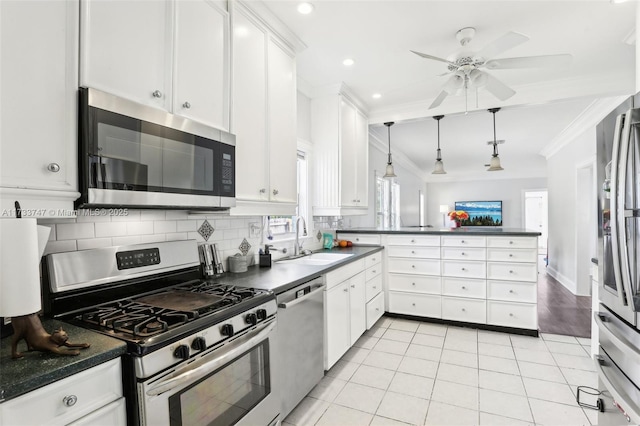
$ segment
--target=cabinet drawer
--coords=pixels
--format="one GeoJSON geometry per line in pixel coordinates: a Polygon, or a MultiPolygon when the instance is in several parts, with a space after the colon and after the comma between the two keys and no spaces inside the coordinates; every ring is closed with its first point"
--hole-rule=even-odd
{"type": "Polygon", "coordinates": [[[440,236],[434,235],[390,235],[387,241],[389,245],[397,245],[420,246],[440,246],[440,236]]]}
{"type": "Polygon", "coordinates": [[[360,259],[360,260],[353,262],[342,267],[338,269],[327,273],[326,276],[326,280],[327,290],[338,284],[348,279],[364,270],[365,263],[364,259],[360,259]]]}
{"type": "Polygon", "coordinates": [[[384,293],[380,293],[366,304],[366,313],[367,329],[370,329],[384,313],[384,293]]]}
{"type": "Polygon", "coordinates": [[[484,279],[486,278],[486,262],[473,261],[442,260],[442,276],[484,279]]]}
{"type": "Polygon", "coordinates": [[[120,358],[102,364],[40,388],[2,404],[0,423],[8,425],[65,425],[78,419],[122,397],[122,378],[120,358]],[[77,402],[71,406],[67,406],[62,400],[73,395],[77,397],[77,402]]]}
{"type": "Polygon", "coordinates": [[[370,280],[367,280],[366,285],[366,300],[368,301],[378,294],[382,289],[382,276],[383,275],[379,274],[370,280]]]}
{"type": "Polygon", "coordinates": [[[122,397],[116,401],[89,414],[74,422],[69,424],[68,426],[126,426],[126,416],[125,399],[122,397]]]}
{"type": "Polygon", "coordinates": [[[442,297],[442,318],[451,320],[476,323],[486,323],[486,301],[484,300],[446,297],[442,297]]]}
{"type": "Polygon", "coordinates": [[[380,235],[372,234],[361,234],[339,233],[339,239],[343,239],[351,241],[355,245],[380,245],[380,235]]]}
{"type": "Polygon", "coordinates": [[[487,278],[490,279],[517,281],[526,281],[533,282],[537,281],[537,263],[518,263],[496,262],[487,262],[487,278]]]}
{"type": "Polygon", "coordinates": [[[492,261],[524,262],[528,262],[532,263],[537,261],[537,249],[522,249],[500,248],[487,248],[487,261],[492,261]]]}
{"type": "Polygon", "coordinates": [[[389,246],[387,249],[388,257],[423,258],[440,259],[440,248],[436,246],[432,247],[423,247],[415,246],[417,247],[401,246],[389,246]]]}
{"type": "Polygon", "coordinates": [[[420,259],[390,258],[388,260],[389,272],[432,275],[440,275],[440,260],[420,259]]]}
{"type": "Polygon", "coordinates": [[[365,268],[369,268],[380,263],[381,263],[383,252],[376,252],[378,253],[369,256],[365,258],[365,268]]]}
{"type": "Polygon", "coordinates": [[[495,301],[489,300],[487,307],[487,323],[489,324],[509,327],[531,329],[537,329],[537,308],[535,304],[529,304],[510,302],[495,301]]]}
{"type": "Polygon", "coordinates": [[[441,318],[441,296],[411,293],[403,293],[389,292],[389,312],[396,313],[435,318],[441,318]]]}
{"type": "Polygon", "coordinates": [[[365,270],[365,277],[366,281],[368,281],[372,279],[381,274],[381,268],[382,270],[381,264],[377,264],[370,267],[365,270]]]}
{"type": "Polygon", "coordinates": [[[484,248],[469,247],[465,248],[455,247],[441,247],[441,259],[468,260],[486,261],[486,249],[484,248]]]}
{"type": "Polygon", "coordinates": [[[457,247],[486,247],[486,237],[474,236],[461,236],[447,235],[442,237],[442,246],[457,247]]]}
{"type": "Polygon", "coordinates": [[[487,247],[510,248],[537,248],[537,237],[499,237],[493,236],[491,237],[487,237],[487,247]]]}
{"type": "Polygon", "coordinates": [[[487,281],[487,299],[533,303],[537,303],[537,283],[531,282],[490,281],[487,281]]]}
{"type": "Polygon", "coordinates": [[[482,280],[466,279],[460,278],[442,277],[442,295],[461,297],[477,298],[486,299],[486,281],[482,280]]]}
{"type": "Polygon", "coordinates": [[[436,294],[441,294],[441,277],[437,276],[423,276],[415,275],[393,274],[388,274],[389,278],[388,287],[390,291],[403,291],[436,294]]]}

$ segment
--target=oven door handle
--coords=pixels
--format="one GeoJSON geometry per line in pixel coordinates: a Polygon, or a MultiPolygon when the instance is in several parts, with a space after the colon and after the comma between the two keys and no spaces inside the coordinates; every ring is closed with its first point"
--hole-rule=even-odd
{"type": "Polygon", "coordinates": [[[150,396],[156,396],[171,390],[188,382],[196,381],[217,369],[253,347],[266,338],[275,328],[276,322],[272,322],[261,327],[239,338],[234,341],[215,350],[224,349],[223,354],[210,360],[202,359],[203,364],[197,367],[188,370],[176,376],[161,382],[147,390],[146,394],[150,396]]]}

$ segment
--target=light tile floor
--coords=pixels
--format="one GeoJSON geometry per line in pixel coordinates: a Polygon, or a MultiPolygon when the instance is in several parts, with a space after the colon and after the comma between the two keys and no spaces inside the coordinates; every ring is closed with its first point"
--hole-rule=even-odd
{"type": "Polygon", "coordinates": [[[575,401],[576,388],[580,385],[597,387],[597,378],[589,353],[590,339],[542,333],[539,338],[383,317],[371,330],[367,331],[284,421],[284,426],[328,425],[332,426],[353,425],[564,425],[596,425],[597,411],[581,408],[575,401]]]}

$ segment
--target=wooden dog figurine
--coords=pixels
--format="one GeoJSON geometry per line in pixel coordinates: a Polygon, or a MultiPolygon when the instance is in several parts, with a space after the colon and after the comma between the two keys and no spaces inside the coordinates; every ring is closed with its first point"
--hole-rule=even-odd
{"type": "Polygon", "coordinates": [[[14,329],[14,333],[11,344],[12,358],[20,358],[25,355],[17,351],[17,345],[20,340],[25,339],[29,351],[34,350],[45,352],[51,352],[60,355],[79,355],[79,350],[72,350],[62,349],[61,346],[72,348],[89,348],[90,344],[85,343],[75,344],[68,342],[68,335],[61,327],[52,334],[47,333],[44,329],[37,314],[33,314],[11,318],[11,322],[14,329]]]}

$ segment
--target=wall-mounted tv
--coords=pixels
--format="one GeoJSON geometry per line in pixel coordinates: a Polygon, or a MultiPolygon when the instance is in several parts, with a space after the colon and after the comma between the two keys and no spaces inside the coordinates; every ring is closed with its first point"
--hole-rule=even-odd
{"type": "Polygon", "coordinates": [[[502,201],[455,201],[455,211],[462,210],[468,213],[470,218],[461,222],[461,226],[502,226],[502,201]]]}

